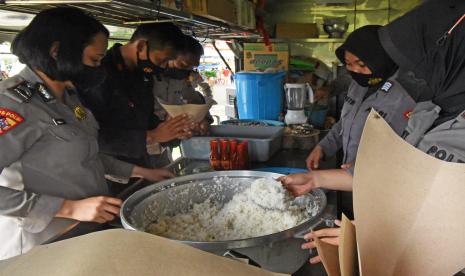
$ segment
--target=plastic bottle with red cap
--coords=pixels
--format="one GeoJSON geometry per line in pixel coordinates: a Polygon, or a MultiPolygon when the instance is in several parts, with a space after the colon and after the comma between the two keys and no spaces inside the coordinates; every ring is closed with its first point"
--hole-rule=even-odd
{"type": "Polygon", "coordinates": [[[218,141],[215,139],[210,141],[210,164],[212,169],[216,170],[220,170],[221,168],[221,163],[220,156],[218,150],[218,141]]]}

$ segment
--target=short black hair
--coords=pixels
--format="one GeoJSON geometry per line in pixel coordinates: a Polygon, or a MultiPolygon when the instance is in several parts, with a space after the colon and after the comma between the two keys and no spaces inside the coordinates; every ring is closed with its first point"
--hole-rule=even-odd
{"type": "Polygon", "coordinates": [[[198,40],[191,36],[185,35],[184,38],[183,48],[180,52],[180,54],[186,54],[191,55],[197,59],[198,59],[204,54],[204,50],[202,45],[198,40]]]}
{"type": "Polygon", "coordinates": [[[20,62],[43,72],[49,77],[55,80],[69,80],[80,72],[84,67],[82,61],[83,49],[93,42],[95,35],[102,33],[109,37],[109,31],[97,20],[92,16],[76,8],[62,7],[58,8],[54,8],[43,11],[36,15],[29,25],[16,36],[12,44],[12,53],[18,57],[20,62]],[[56,60],[50,55],[50,51],[54,43],[58,43],[58,48],[56,60]]]}
{"type": "Polygon", "coordinates": [[[139,25],[133,34],[130,41],[133,42],[139,39],[144,39],[148,41],[150,49],[155,50],[161,50],[169,48],[179,52],[183,47],[183,41],[184,35],[180,29],[175,25],[171,23],[150,23],[139,25]]]}

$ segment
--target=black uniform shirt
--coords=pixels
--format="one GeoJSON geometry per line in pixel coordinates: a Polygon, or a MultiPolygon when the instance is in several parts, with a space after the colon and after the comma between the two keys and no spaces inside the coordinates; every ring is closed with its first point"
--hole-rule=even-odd
{"type": "Polygon", "coordinates": [[[152,90],[153,84],[153,75],[148,75],[137,69],[130,71],[125,65],[120,50],[121,44],[116,44],[109,50],[102,63],[107,72],[107,76],[104,82],[100,86],[81,93],[82,101],[85,106],[91,110],[99,123],[100,127],[99,134],[99,145],[102,152],[112,155],[120,159],[132,162],[139,165],[144,165],[147,156],[146,141],[146,131],[152,129],[158,125],[159,121],[155,115],[153,106],[154,98],[152,90]]]}

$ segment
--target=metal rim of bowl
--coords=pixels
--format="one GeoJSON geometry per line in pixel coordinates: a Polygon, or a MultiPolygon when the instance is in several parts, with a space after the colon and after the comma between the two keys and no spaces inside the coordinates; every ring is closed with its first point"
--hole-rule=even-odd
{"type": "MultiPolygon", "coordinates": [[[[253,177],[257,178],[266,177],[271,177],[276,178],[284,175],[275,173],[252,171],[221,171],[219,172],[212,172],[196,174],[180,177],[159,182],[144,188],[136,192],[124,201],[120,211],[120,215],[122,224],[125,229],[134,230],[145,232],[145,229],[137,228],[128,221],[132,211],[139,203],[149,196],[159,192],[166,191],[177,186],[189,184],[189,182],[210,179],[225,176],[232,178],[237,177],[253,177]],[[134,206],[128,207],[131,203],[134,206]]],[[[268,244],[290,238],[294,238],[309,230],[313,226],[321,222],[321,217],[327,205],[327,198],[323,191],[316,189],[311,192],[320,200],[320,208],[317,214],[309,219],[294,227],[282,231],[267,235],[237,240],[217,241],[197,241],[179,240],[171,239],[176,241],[209,251],[225,250],[263,245],[268,244]]]]}

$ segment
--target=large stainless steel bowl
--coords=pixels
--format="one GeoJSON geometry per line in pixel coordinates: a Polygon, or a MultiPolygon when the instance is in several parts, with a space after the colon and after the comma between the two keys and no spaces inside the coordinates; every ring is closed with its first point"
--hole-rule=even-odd
{"type": "MultiPolygon", "coordinates": [[[[173,179],[157,183],[136,192],[125,201],[121,209],[121,220],[124,227],[131,230],[145,231],[148,224],[153,222],[163,215],[171,215],[189,210],[194,203],[200,203],[208,199],[224,204],[230,200],[235,194],[244,191],[256,179],[266,177],[278,177],[282,175],[266,172],[244,171],[227,171],[197,174],[173,179]]],[[[309,257],[309,252],[300,248],[303,234],[322,221],[322,213],[326,206],[326,195],[320,190],[314,190],[306,196],[306,207],[311,213],[306,221],[294,227],[281,232],[263,236],[237,240],[205,242],[193,241],[179,241],[181,242],[206,251],[221,255],[231,251],[238,252],[249,257],[266,269],[277,272],[286,273],[292,273],[299,269],[309,257]]]]}

